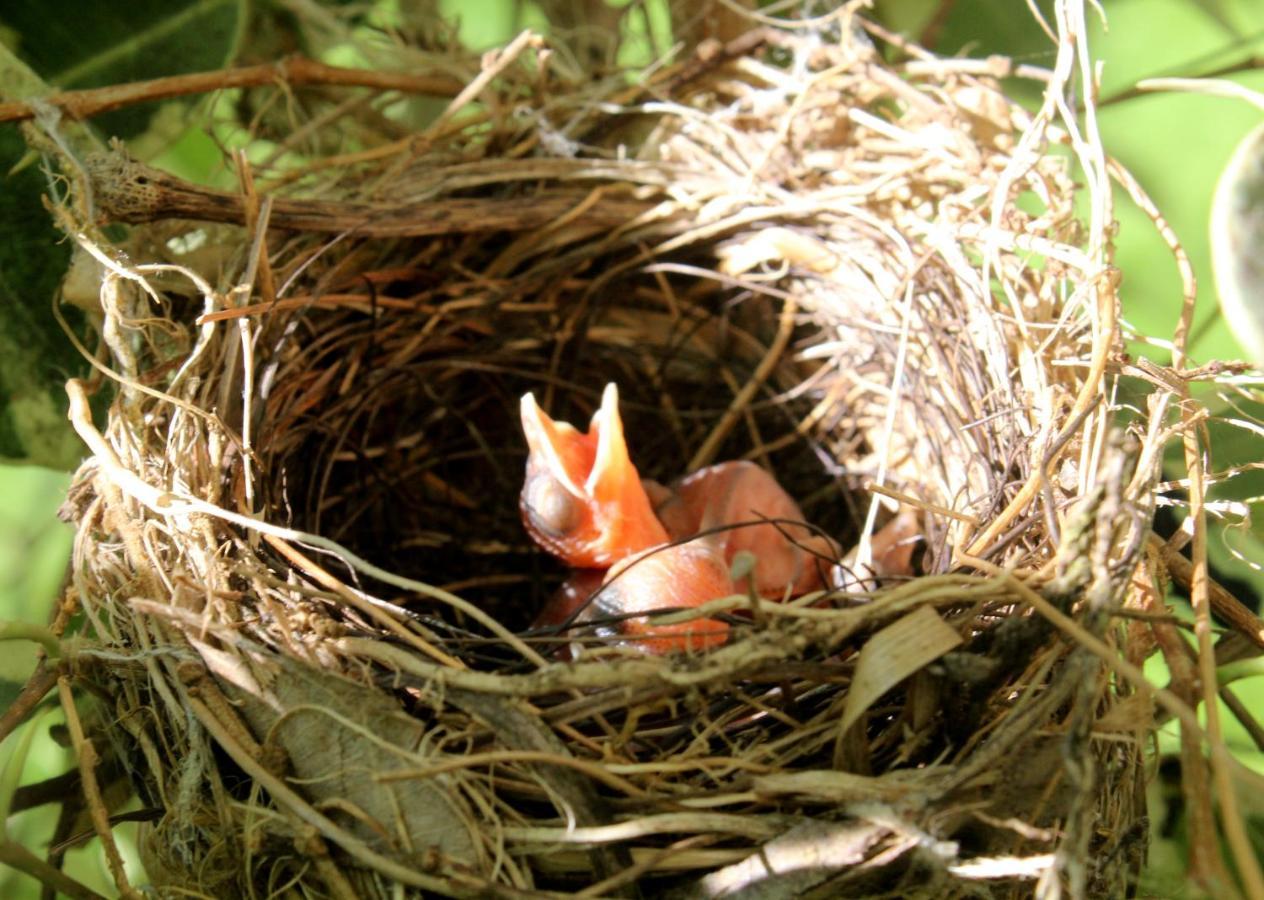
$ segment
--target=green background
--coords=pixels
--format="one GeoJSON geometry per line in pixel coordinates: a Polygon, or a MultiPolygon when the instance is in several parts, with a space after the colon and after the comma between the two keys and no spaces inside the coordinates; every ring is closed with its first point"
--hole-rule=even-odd
{"type": "MultiPolygon", "coordinates": [[[[1111,101],[1141,78],[1164,75],[1194,75],[1232,64],[1264,49],[1264,4],[1256,0],[1109,0],[1105,5],[1109,28],[1094,20],[1090,47],[1103,63],[1100,120],[1105,148],[1130,169],[1153,198],[1190,254],[1199,282],[1195,359],[1264,358],[1264,348],[1237,346],[1230,326],[1218,314],[1208,252],[1208,216],[1215,182],[1237,142],[1264,117],[1244,102],[1168,93],[1111,101]]],[[[135,12],[148,26],[128,26],[116,5],[64,3],[64,16],[23,17],[22,10],[45,9],[49,4],[17,4],[0,12],[0,38],[50,81],[77,86],[217,66],[236,51],[239,6],[228,1],[140,6],[135,12]],[[95,36],[74,16],[90,8],[106,23],[95,36]],[[208,37],[195,51],[177,40],[192,26],[208,37]],[[146,55],[159,70],[136,68],[132,59],[146,55]],[[57,23],[52,36],[43,32],[47,20],[57,23]]],[[[70,477],[65,473],[22,464],[0,468],[0,619],[46,622],[71,551],[71,534],[54,517],[70,477]]],[[[1125,319],[1141,334],[1170,339],[1182,299],[1175,264],[1150,222],[1119,193],[1117,264],[1124,274],[1125,319]]],[[[942,53],[1005,54],[1024,64],[1051,65],[1049,43],[1031,24],[1025,5],[1017,0],[959,0],[943,24],[936,50],[942,53]]],[[[155,119],[130,114],[109,120],[108,131],[131,136],[138,153],[190,177],[205,177],[215,169],[218,152],[195,115],[166,111],[155,119]]],[[[536,6],[503,0],[441,0],[440,7],[459,22],[462,39],[479,48],[507,41],[523,23],[539,26],[544,21],[536,6]]],[[[1170,838],[1155,839],[1148,882],[1153,896],[1181,897],[1182,848],[1179,827],[1170,838]]],[[[1239,526],[1228,538],[1248,559],[1234,560],[1220,539],[1212,547],[1218,566],[1262,589],[1254,564],[1264,560],[1252,528],[1239,526]]],[[[891,27],[917,34],[942,5],[928,0],[879,1],[876,11],[891,27]]],[[[44,728],[26,762],[24,783],[59,774],[69,766],[68,754],[49,740],[44,728]]],[[[98,845],[70,852],[66,870],[107,895],[114,894],[98,845]]],[[[1237,429],[1219,428],[1214,461],[1264,459],[1260,438],[1237,429]]],[[[0,656],[0,681],[8,692],[30,673],[36,654],[29,644],[6,643],[0,656]]],[[[52,824],[47,810],[14,816],[8,832],[40,853],[52,824]]],[[[648,16],[636,19],[642,40],[627,51],[624,62],[643,63],[649,60],[647,32],[663,44],[666,17],[652,4],[648,16]]],[[[8,302],[47,303],[48,299],[13,289],[19,264],[0,250],[0,285],[8,302]]],[[[1230,715],[1225,715],[1230,743],[1238,757],[1264,772],[1264,759],[1230,715]]],[[[378,2],[359,28],[371,40],[377,25],[396,23],[405,12],[398,3],[378,2]]],[[[35,897],[34,883],[14,873],[0,871],[0,897],[35,897]]],[[[1264,709],[1264,678],[1254,677],[1234,686],[1250,708],[1264,709]]],[[[324,58],[346,64],[359,56],[354,46],[321,47],[324,58]]],[[[1264,72],[1246,69],[1232,78],[1264,92],[1264,72]]],[[[1224,490],[1247,501],[1264,490],[1249,480],[1224,490]]],[[[1156,781],[1152,819],[1161,823],[1167,798],[1156,781]]],[[[119,830],[134,875],[133,825],[119,830]]],[[[1158,746],[1165,753],[1175,748],[1175,730],[1165,728],[1158,746]]],[[[1166,676],[1153,661],[1150,674],[1161,684],[1166,676]]],[[[0,761],[8,759],[15,741],[0,748],[0,761]]],[[[1163,357],[1162,348],[1134,348],[1163,357]]]]}

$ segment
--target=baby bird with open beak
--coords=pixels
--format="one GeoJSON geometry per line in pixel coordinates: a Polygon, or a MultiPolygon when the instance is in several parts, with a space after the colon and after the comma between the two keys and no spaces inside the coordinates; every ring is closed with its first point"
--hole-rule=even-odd
{"type": "Polygon", "coordinates": [[[541,547],[577,569],[537,619],[538,624],[559,625],[571,619],[621,618],[617,633],[637,640],[637,645],[651,654],[713,646],[726,640],[728,625],[720,620],[704,619],[666,625],[638,613],[695,607],[713,599],[752,589],[771,600],[800,594],[822,587],[822,575],[839,553],[833,542],[791,522],[802,522],[802,511],[769,473],[750,462],[720,463],[683,477],[667,489],[641,480],[629,456],[618,411],[616,386],[609,384],[586,434],[548,417],[528,392],[520,405],[529,453],[520,505],[525,527],[541,547]],[[730,574],[735,555],[746,550],[758,559],[753,575],[735,584],[730,574]],[[776,523],[744,524],[761,519],[780,520],[776,523]]]}
{"type": "Polygon", "coordinates": [[[577,570],[536,620],[543,624],[560,624],[582,609],[582,618],[620,618],[618,632],[648,652],[659,653],[717,645],[727,639],[728,625],[718,620],[702,619],[668,625],[654,622],[644,614],[660,609],[689,608],[735,592],[717,542],[704,537],[674,544],[656,514],[626,447],[615,384],[608,384],[586,434],[546,415],[529,392],[521,400],[521,416],[529,450],[520,508],[526,530],[541,547],[577,570]]]}
{"type": "Polygon", "coordinates": [[[520,506],[525,527],[540,546],[573,567],[606,569],[629,555],[668,542],[668,534],[656,515],[629,455],[618,410],[617,388],[613,383],[606,386],[601,403],[585,434],[565,422],[556,422],[541,410],[531,392],[521,399],[521,419],[529,450],[520,506]]]}

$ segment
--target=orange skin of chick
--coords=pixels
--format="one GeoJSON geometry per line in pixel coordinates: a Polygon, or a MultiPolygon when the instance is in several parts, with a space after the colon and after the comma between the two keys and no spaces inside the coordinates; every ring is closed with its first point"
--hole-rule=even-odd
{"type": "MultiPolygon", "coordinates": [[[[672,608],[692,608],[735,592],[728,567],[715,544],[704,537],[679,544],[668,544],[633,555],[614,565],[607,574],[585,615],[616,615],[672,608]]],[[[635,640],[639,649],[657,655],[684,650],[699,650],[723,644],[728,638],[729,624],[717,619],[697,619],[669,624],[642,616],[627,618],[618,624],[618,633],[635,640]]]]}
{"type": "Polygon", "coordinates": [[[654,511],[673,539],[731,525],[715,534],[726,562],[731,565],[738,552],[751,552],[758,561],[751,576],[742,580],[736,587],[745,594],[753,588],[762,598],[779,599],[801,595],[824,587],[829,565],[838,557],[840,550],[832,541],[803,525],[788,524],[805,521],[802,511],[770,473],[750,461],[735,461],[712,465],[684,476],[662,493],[654,511]],[[755,525],[737,525],[761,519],[773,521],[755,525]]]}
{"type": "Polygon", "coordinates": [[[617,389],[610,383],[603,394],[602,405],[594,415],[587,433],[581,433],[566,422],[556,422],[541,410],[530,392],[522,398],[521,415],[529,452],[519,507],[527,530],[540,546],[573,567],[606,569],[626,556],[669,541],[668,534],[656,516],[628,453],[617,407],[617,389]]]}
{"type": "MultiPolygon", "coordinates": [[[[537,618],[535,626],[562,626],[570,622],[603,617],[623,617],[617,633],[636,640],[640,649],[656,654],[715,646],[727,640],[728,624],[707,618],[668,625],[634,613],[696,606],[721,596],[753,589],[762,597],[780,600],[824,588],[827,565],[840,557],[840,547],[802,524],[802,510],[767,471],[748,461],[725,462],[690,473],[668,487],[640,478],[629,456],[618,411],[616,386],[610,384],[586,434],[546,416],[529,393],[522,399],[522,420],[530,451],[520,505],[525,526],[539,545],[575,568],[537,618]],[[745,550],[758,559],[753,574],[735,585],[729,573],[735,557],[745,550]],[[766,518],[776,523],[738,525],[766,518]]],[[[918,514],[907,508],[872,537],[870,575],[912,574],[912,551],[920,535],[918,514]]],[[[841,573],[834,587],[846,586],[858,577],[841,573]]]]}
{"type": "MultiPolygon", "coordinates": [[[[599,592],[584,610],[585,614],[626,615],[673,608],[689,608],[734,592],[720,548],[705,538],[672,545],[652,506],[627,450],[617,406],[617,389],[610,383],[586,434],[546,416],[529,393],[522,398],[521,414],[529,452],[520,506],[525,527],[540,546],[578,570],[537,620],[560,625],[587,603],[599,569],[608,569],[601,578],[599,592]]],[[[635,639],[641,649],[656,654],[717,645],[727,638],[728,625],[710,618],[663,626],[644,616],[632,616],[619,624],[620,634],[635,639]]]]}

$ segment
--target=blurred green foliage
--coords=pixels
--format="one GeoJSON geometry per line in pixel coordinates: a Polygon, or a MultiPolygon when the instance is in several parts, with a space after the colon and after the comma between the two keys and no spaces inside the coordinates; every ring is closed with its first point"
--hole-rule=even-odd
{"type": "MultiPolygon", "coordinates": [[[[0,569],[0,620],[47,623],[66,568],[71,548],[72,531],[56,518],[70,480],[69,474],[31,466],[1,466],[0,475],[0,569]]],[[[72,766],[70,753],[50,738],[47,719],[35,735],[22,777],[22,784],[34,783],[60,774],[72,766]]],[[[35,645],[15,642],[0,644],[0,691],[4,691],[3,706],[7,704],[36,666],[35,645]]],[[[65,871],[109,896],[114,892],[98,846],[93,844],[68,854],[65,871]]],[[[9,823],[9,836],[38,851],[46,845],[55,820],[55,810],[45,808],[14,815],[9,823]]],[[[39,896],[35,882],[6,867],[0,867],[0,897],[16,899],[39,896]]],[[[0,767],[8,762],[16,741],[8,740],[0,749],[0,767]]],[[[123,838],[126,853],[134,858],[126,829],[123,838]]]]}
{"type": "MultiPolygon", "coordinates": [[[[70,259],[70,250],[38,199],[48,190],[48,182],[38,167],[30,166],[9,175],[4,190],[0,190],[0,221],[4,223],[0,245],[0,308],[6,310],[0,330],[0,459],[39,459],[47,465],[62,467],[71,466],[78,452],[78,441],[69,428],[63,411],[66,405],[61,382],[72,374],[79,374],[87,367],[51,314],[51,300],[70,259]]],[[[16,128],[0,128],[0,171],[9,171],[23,159],[27,149],[16,128]]],[[[81,321],[76,309],[71,315],[81,321]]]]}
{"type": "MultiPolygon", "coordinates": [[[[1264,45],[1264,5],[1257,0],[1106,0],[1107,24],[1094,19],[1090,47],[1103,64],[1098,114],[1104,143],[1147,190],[1188,252],[1200,282],[1193,354],[1198,361],[1244,355],[1218,313],[1210,267],[1207,221],[1215,181],[1238,140],[1261,120],[1260,112],[1244,103],[1185,94],[1129,95],[1129,88],[1144,77],[1200,74],[1245,61],[1264,45]]],[[[238,51],[274,54],[286,48],[286,8],[258,4],[254,30],[242,41],[247,7],[239,0],[196,0],[175,4],[146,0],[125,5],[65,1],[56,16],[34,0],[23,0],[0,7],[0,39],[52,83],[69,88],[215,67],[238,51]]],[[[46,622],[69,556],[70,532],[53,517],[68,482],[67,476],[32,467],[0,468],[0,619],[46,622]]],[[[999,54],[1039,67],[1053,64],[1051,46],[1022,3],[1008,0],[877,0],[876,13],[892,30],[933,39],[938,53],[999,54]]],[[[1124,274],[1125,315],[1138,334],[1170,338],[1182,299],[1176,266],[1149,219],[1120,192],[1115,206],[1119,224],[1115,261],[1124,274]]],[[[35,168],[9,177],[0,198],[13,240],[40,245],[6,256],[0,246],[0,303],[21,305],[29,317],[46,308],[66,253],[52,238],[36,197],[46,184],[35,168]],[[21,268],[19,255],[41,260],[36,273],[21,268]]],[[[223,175],[219,143],[233,143],[234,135],[211,131],[206,105],[195,116],[169,105],[154,117],[155,108],[132,110],[95,123],[105,133],[127,134],[134,151],[164,167],[204,181],[223,175]]],[[[467,46],[481,49],[503,43],[524,27],[544,29],[542,6],[531,0],[437,0],[467,46]]],[[[1182,835],[1171,792],[1156,778],[1152,790],[1155,841],[1147,883],[1153,896],[1181,897],[1182,835]]],[[[670,44],[664,1],[654,0],[626,20],[635,38],[619,62],[645,66],[670,44]]],[[[1247,561],[1236,560],[1219,543],[1214,546],[1216,563],[1264,595],[1264,583],[1254,566],[1264,562],[1264,550],[1254,530],[1245,525],[1229,537],[1247,561]]],[[[1213,422],[1213,467],[1264,459],[1264,441],[1257,433],[1213,422]]],[[[377,28],[406,29],[415,5],[408,0],[379,0],[365,6],[354,33],[381,41],[377,28]]],[[[28,783],[57,774],[68,766],[67,753],[44,733],[38,735],[23,780],[28,783]]],[[[0,658],[0,701],[10,696],[34,665],[34,648],[8,644],[0,658]]],[[[71,852],[67,871],[108,896],[114,893],[97,847],[71,852]]],[[[15,816],[9,832],[38,850],[52,827],[47,810],[15,816]]],[[[1264,757],[1233,718],[1222,710],[1229,742],[1240,759],[1264,772],[1264,757]]],[[[48,386],[75,370],[75,361],[41,345],[39,378],[48,386]]],[[[0,872],[0,897],[36,897],[35,884],[10,872],[0,872]]],[[[1252,677],[1233,686],[1248,707],[1264,710],[1264,678],[1252,677]]],[[[1264,482],[1241,479],[1220,490],[1240,502],[1264,494],[1264,482]]],[[[316,55],[336,62],[365,58],[357,46],[320,47],[316,55]]],[[[1264,71],[1249,68],[1232,76],[1239,82],[1264,91],[1264,71]]],[[[7,168],[19,157],[12,129],[0,133],[7,168]]],[[[1176,730],[1170,725],[1159,734],[1158,751],[1169,754],[1176,746],[1176,730]]],[[[1133,350],[1164,358],[1164,347],[1137,343],[1133,350]]],[[[1157,658],[1147,670],[1158,684],[1167,679],[1157,658]]],[[[1015,84],[1022,97],[1037,98],[1033,84],[1015,84]]],[[[124,829],[124,851],[135,867],[134,850],[124,829]]],[[[6,428],[0,416],[0,453],[5,452],[6,428]]],[[[0,762],[11,752],[12,740],[0,749],[0,762]]]]}
{"type": "MultiPolygon", "coordinates": [[[[26,144],[15,125],[0,125],[0,172],[8,173],[0,197],[0,330],[0,459],[28,460],[60,468],[72,466],[79,443],[66,420],[65,378],[84,374],[88,367],[68,340],[51,309],[52,298],[71,257],[71,244],[54,228],[41,200],[55,188],[40,166],[28,164],[26,144]]],[[[233,57],[245,20],[244,0],[135,0],[127,4],[102,4],[88,0],[61,0],[54,11],[38,0],[8,0],[0,6],[0,53],[15,55],[20,62],[0,56],[0,92],[4,99],[40,94],[44,83],[64,89],[90,88],[155,77],[215,69],[233,57]]],[[[97,134],[142,140],[161,104],[137,104],[103,115],[90,124],[97,134]]],[[[80,335],[87,329],[80,310],[65,306],[63,315],[80,335]]]]}

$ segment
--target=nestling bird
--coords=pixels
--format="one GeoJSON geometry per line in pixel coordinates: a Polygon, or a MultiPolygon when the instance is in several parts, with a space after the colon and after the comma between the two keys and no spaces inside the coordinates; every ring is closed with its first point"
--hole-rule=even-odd
{"type": "Polygon", "coordinates": [[[759,595],[771,599],[796,596],[822,588],[830,564],[837,558],[841,550],[833,541],[802,524],[804,517],[800,508],[768,471],[750,461],[731,461],[708,466],[674,481],[654,511],[673,539],[721,528],[716,534],[726,562],[731,565],[738,552],[750,552],[758,561],[753,574],[737,586],[744,594],[753,588],[759,595]],[[768,522],[748,524],[761,519],[768,522]]]}
{"type": "MultiPolygon", "coordinates": [[[[764,523],[725,528],[758,519],[803,521],[801,510],[770,474],[749,461],[721,463],[685,476],[668,488],[641,479],[630,458],[617,405],[617,388],[610,383],[586,433],[548,417],[529,393],[522,398],[521,411],[529,452],[520,506],[525,527],[541,547],[577,569],[537,619],[538,624],[561,625],[582,611],[581,618],[616,617],[665,609],[695,607],[718,597],[753,589],[763,596],[779,599],[819,588],[829,563],[839,555],[837,546],[802,525],[764,523]],[[753,574],[735,585],[729,573],[735,556],[746,550],[758,560],[753,574]]],[[[622,621],[618,631],[652,654],[717,645],[727,638],[728,625],[720,620],[705,619],[667,625],[634,615],[622,621]]]]}
{"type": "MultiPolygon", "coordinates": [[[[669,608],[691,607],[734,592],[717,542],[702,538],[675,545],[657,516],[626,447],[615,384],[608,384],[586,434],[547,416],[529,392],[521,400],[521,416],[529,450],[519,508],[527,531],[542,548],[577,569],[537,619],[539,624],[562,624],[583,606],[587,618],[614,617],[669,608]]],[[[652,654],[719,644],[727,637],[728,625],[717,620],[699,620],[671,625],[654,624],[646,617],[624,619],[620,625],[621,634],[642,639],[637,644],[652,654]]]]}
{"type": "Polygon", "coordinates": [[[638,473],[630,459],[618,410],[617,387],[612,383],[605,387],[600,408],[594,414],[587,433],[581,433],[567,422],[556,422],[540,409],[531,392],[521,399],[521,419],[529,450],[524,484],[520,498],[520,508],[526,529],[540,546],[573,567],[606,569],[627,556],[669,541],[667,531],[656,517],[638,473]]]}

